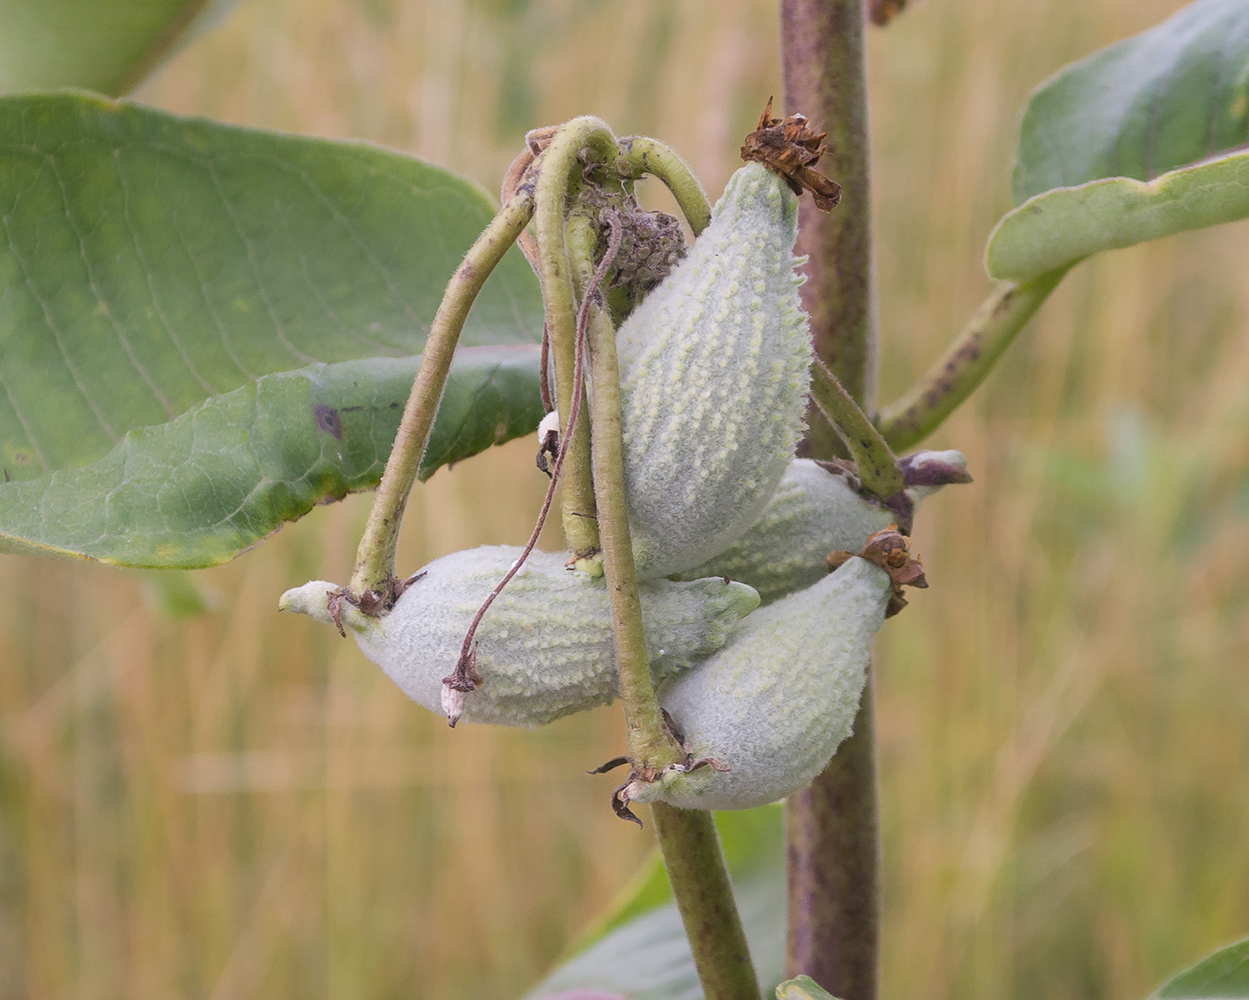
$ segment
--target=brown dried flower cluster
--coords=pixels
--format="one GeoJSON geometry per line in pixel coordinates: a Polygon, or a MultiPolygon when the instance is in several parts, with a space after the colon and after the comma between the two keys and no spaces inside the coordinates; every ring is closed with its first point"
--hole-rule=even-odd
{"type": "Polygon", "coordinates": [[[814,169],[824,152],[826,133],[816,133],[809,127],[805,115],[795,114],[779,120],[771,118],[773,98],[769,98],[756,130],[747,136],[741,149],[742,159],[757,161],[784,179],[796,195],[808,190],[812,193],[815,203],[821,210],[829,211],[840,201],[840,185],[814,169]]]}

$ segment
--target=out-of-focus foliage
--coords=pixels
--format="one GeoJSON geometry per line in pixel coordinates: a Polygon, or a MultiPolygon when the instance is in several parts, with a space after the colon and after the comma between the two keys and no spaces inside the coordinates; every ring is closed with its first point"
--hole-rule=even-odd
{"type": "Polygon", "coordinates": [[[157,68],[172,52],[218,22],[238,0],[0,0],[0,93],[63,87],[79,87],[111,94],[126,93],[157,68]]]}
{"type": "Polygon", "coordinates": [[[1157,1000],[1236,1000],[1249,996],[1249,939],[1221,949],[1167,981],[1155,994],[1157,1000]]]}

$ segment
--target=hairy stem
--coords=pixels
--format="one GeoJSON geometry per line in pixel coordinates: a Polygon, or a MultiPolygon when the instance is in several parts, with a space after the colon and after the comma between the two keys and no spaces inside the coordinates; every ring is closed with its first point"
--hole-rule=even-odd
{"type": "Polygon", "coordinates": [[[533,192],[522,188],[510,199],[476,241],[449,282],[426,339],[419,366],[382,479],[377,490],[359,546],[349,590],[357,595],[370,591],[389,594],[395,578],[395,557],[398,533],[407,499],[417,476],[441,398],[461,330],[472,304],[486,279],[529,222],[534,210],[533,192]]]}
{"type": "Polygon", "coordinates": [[[616,168],[624,179],[636,180],[647,174],[653,175],[662,181],[673,194],[695,237],[701,234],[711,221],[711,208],[702,185],[682,158],[670,147],[656,139],[642,136],[622,138],[619,144],[620,154],[616,168]]]}
{"type": "Polygon", "coordinates": [[[665,730],[650,672],[625,499],[620,408],[620,389],[614,327],[592,281],[594,268],[591,256],[596,237],[593,224],[586,217],[574,216],[568,224],[568,243],[574,269],[585,296],[587,348],[590,361],[592,441],[596,510],[613,622],[615,648],[626,726],[628,755],[636,767],[663,767],[681,758],[681,750],[665,730]]]}
{"type": "MultiPolygon", "coordinates": [[[[819,169],[841,185],[841,205],[831,212],[822,212],[807,198],[801,205],[796,253],[810,256],[805,269],[808,279],[801,291],[817,353],[853,397],[869,412],[873,403],[875,371],[875,322],[868,158],[868,126],[863,41],[864,13],[862,0],[781,0],[780,15],[785,114],[804,113],[818,131],[827,131],[827,150],[819,169]]],[[[836,444],[831,432],[814,419],[809,444],[812,455],[831,454],[836,444]]]]}
{"type": "MultiPolygon", "coordinates": [[[[555,134],[543,152],[536,185],[534,218],[537,240],[537,266],[543,292],[547,330],[556,371],[557,406],[561,422],[561,439],[568,434],[568,417],[572,399],[576,330],[573,283],[565,239],[565,219],[569,190],[580,179],[574,176],[582,150],[588,150],[595,161],[611,163],[617,152],[615,138],[602,120],[587,116],[570,120],[555,134]]],[[[575,558],[582,560],[593,558],[599,550],[599,531],[594,516],[594,491],[589,451],[589,425],[583,421],[572,431],[562,489],[562,519],[566,540],[575,558]]]]}
{"type": "Polygon", "coordinates": [[[873,683],[870,674],[854,724],[854,734],[841,745],[828,768],[808,788],[786,800],[786,829],[788,840],[787,884],[789,913],[787,975],[807,974],[840,997],[858,998],[875,996],[878,977],[878,946],[880,911],[879,833],[874,730],[873,683]]]}
{"type": "Polygon", "coordinates": [[[894,455],[884,437],[832,373],[819,359],[813,362],[811,394],[813,401],[837,432],[856,464],[858,476],[862,485],[879,497],[888,498],[901,491],[905,484],[894,455]]]}
{"type": "MultiPolygon", "coordinates": [[[[871,411],[875,388],[875,308],[871,238],[868,125],[863,0],[780,0],[780,21],[785,113],[804,112],[818,130],[827,130],[829,151],[820,168],[842,186],[839,208],[823,215],[808,201],[801,208],[798,252],[809,254],[802,300],[811,316],[815,351],[863,410],[871,411]]],[[[787,974],[808,974],[842,1000],[877,1000],[879,976],[879,847],[877,827],[877,790],[872,699],[864,695],[854,726],[854,732],[810,787],[786,800],[787,855],[789,872],[787,974]],[[819,873],[816,892],[800,891],[819,873]]],[[[805,454],[831,458],[837,445],[836,434],[813,415],[805,454]]]]}
{"type": "MultiPolygon", "coordinates": [[[[634,768],[661,768],[680,759],[683,752],[665,728],[651,678],[625,500],[619,378],[614,327],[596,288],[604,270],[594,271],[591,255],[596,240],[592,221],[575,215],[568,222],[568,248],[581,294],[591,368],[592,442],[598,520],[627,732],[628,755],[634,768]]],[[[709,812],[681,810],[660,804],[651,807],[658,839],[706,1000],[760,1000],[759,990],[714,824],[709,812]]],[[[609,249],[618,245],[620,234],[613,230],[609,249]]]]}
{"type": "Polygon", "coordinates": [[[668,876],[691,948],[706,1000],[760,1000],[760,992],[711,813],[705,811],[685,810],[662,804],[654,804],[651,809],[668,876]]]}
{"type": "Polygon", "coordinates": [[[1000,282],[971,318],[950,347],[909,392],[881,412],[878,422],[885,439],[897,450],[904,450],[919,442],[939,426],[981,383],[1007,347],[1062,279],[1069,268],[1062,268],[1039,276],[1023,284],[1000,282]]]}

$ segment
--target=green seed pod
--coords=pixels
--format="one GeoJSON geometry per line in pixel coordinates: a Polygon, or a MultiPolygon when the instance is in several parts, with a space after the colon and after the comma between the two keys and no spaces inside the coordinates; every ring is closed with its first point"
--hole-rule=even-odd
{"type": "Polygon", "coordinates": [[[775,801],[806,785],[825,767],[838,746],[850,734],[865,679],[874,634],[880,628],[893,587],[888,572],[865,559],[854,557],[814,586],[780,600],[750,616],[732,642],[668,686],[659,698],[683,739],[691,763],[670,768],[650,783],[635,775],[619,794],[626,801],[660,801],[686,809],[745,809],[775,801]],[[690,769],[692,765],[710,761],[714,766],[690,769]]]}
{"type": "MultiPolygon", "coordinates": [[[[481,687],[466,696],[463,721],[533,727],[613,700],[618,694],[611,619],[605,582],[566,570],[563,554],[534,552],[486,613],[476,634],[476,668],[482,679],[481,687]]],[[[430,563],[383,618],[370,617],[344,601],[337,606],[341,622],[353,634],[360,649],[414,700],[433,711],[442,713],[443,679],[455,668],[467,630],[480,605],[522,553],[517,547],[491,546],[454,553],[430,563]]],[[[694,661],[723,646],[742,618],[758,606],[758,596],[750,586],[711,579],[685,583],[655,582],[641,586],[642,608],[653,677],[657,683],[686,671],[694,661]]],[[[279,607],[331,622],[328,599],[334,585],[315,581],[283,594],[279,607]]]]}
{"type": "Polygon", "coordinates": [[[625,480],[638,578],[662,577],[691,568],[724,549],[753,522],[785,473],[802,432],[811,356],[807,319],[800,306],[793,248],[796,234],[797,199],[782,180],[755,162],[733,174],[706,230],[667,278],[639,305],[617,333],[621,370],[625,480]]]}
{"type": "MultiPolygon", "coordinates": [[[[758,590],[763,604],[811,586],[827,574],[826,554],[836,550],[859,552],[869,535],[900,521],[899,511],[860,493],[846,475],[831,471],[811,460],[797,459],[790,464],[779,487],[752,526],[726,550],[704,563],[678,576],[686,580],[719,575],[746,583],[758,590]]],[[[906,490],[911,514],[920,500],[950,482],[966,481],[966,459],[957,451],[915,453],[901,461],[907,479],[918,482],[906,490]],[[925,473],[941,468],[944,480],[931,483],[925,473]]]]}

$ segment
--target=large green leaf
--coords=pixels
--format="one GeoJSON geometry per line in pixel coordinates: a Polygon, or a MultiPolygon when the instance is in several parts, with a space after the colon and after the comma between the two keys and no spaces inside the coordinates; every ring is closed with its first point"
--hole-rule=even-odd
{"type": "MultiPolygon", "coordinates": [[[[106,456],[86,466],[0,487],[0,551],[87,557],[116,565],[197,568],[222,563],[320,503],[377,485],[420,358],[342,362],[269,375],[211,399],[168,422],[128,433],[106,456]]],[[[422,468],[422,476],[501,441],[532,432],[544,413],[537,388],[538,347],[462,348],[454,364],[422,468]]]]}
{"type": "Polygon", "coordinates": [[[1022,120],[1012,185],[1017,204],[1052,188],[1073,186],[1108,176],[1147,180],[1249,142],[1249,6],[1242,0],[1197,0],[1154,28],[1123,40],[1061,70],[1033,93],[1022,120]]]}
{"type": "Polygon", "coordinates": [[[1217,951],[1195,965],[1171,978],[1155,992],[1154,997],[1160,1000],[1242,1000],[1249,998],[1249,938],[1217,951]]]}
{"type": "MultiPolygon", "coordinates": [[[[528,994],[528,1000],[538,1000],[574,990],[593,990],[625,995],[631,1000],[697,1000],[703,996],[684,931],[659,860],[654,858],[608,917],[579,946],[576,955],[554,971],[528,994]]],[[[783,977],[785,910],[784,844],[781,806],[775,805],[749,811],[716,813],[715,818],[757,974],[764,989],[773,990],[783,977]]]]}
{"type": "Polygon", "coordinates": [[[1249,152],[1230,153],[1198,165],[1178,169],[1148,182],[1124,178],[1111,178],[1039,194],[1000,220],[990,236],[986,254],[986,267],[993,278],[1024,282],[1103,250],[1118,249],[1182,232],[1249,217],[1249,152]]]}
{"type": "Polygon", "coordinates": [[[1249,216],[1248,170],[1244,156],[1224,155],[1245,147],[1249,136],[1249,5],[1242,0],[1197,0],[1157,27],[1109,47],[1061,71],[1035,91],[1022,120],[1013,180],[1017,209],[1002,220],[990,238],[986,262],[992,276],[1021,282],[1096,252],[1249,216]]]}
{"type": "MultiPolygon", "coordinates": [[[[395,425],[380,419],[361,432],[348,416],[333,450],[311,415],[322,391],[339,412],[362,414],[379,399],[400,404],[446,281],[493,212],[487,197],[462,179],[409,157],[368,146],[240,129],[76,94],[0,98],[0,484],[0,532],[10,549],[32,548],[138,565],[203,565],[227,558],[323,499],[374,486],[395,425]],[[249,451],[262,439],[285,450],[277,467],[249,451]],[[336,470],[299,463],[322,450],[336,470]],[[167,507],[172,490],[182,498],[176,517],[167,507]],[[340,363],[370,358],[371,364],[340,370],[340,363]],[[113,507],[103,534],[95,532],[107,507],[113,507]],[[185,461],[191,441],[202,461],[185,461]]],[[[478,361],[456,370],[446,406],[484,390],[499,394],[472,422],[471,444],[449,448],[446,461],[531,429],[538,409],[534,355],[512,352],[501,369],[478,361]]],[[[541,332],[541,303],[536,281],[518,251],[500,263],[471,312],[461,342],[467,346],[532,344],[541,332]]]]}
{"type": "Polygon", "coordinates": [[[73,86],[119,95],[134,87],[174,49],[221,18],[238,0],[0,0],[0,93],[73,86]]]}

